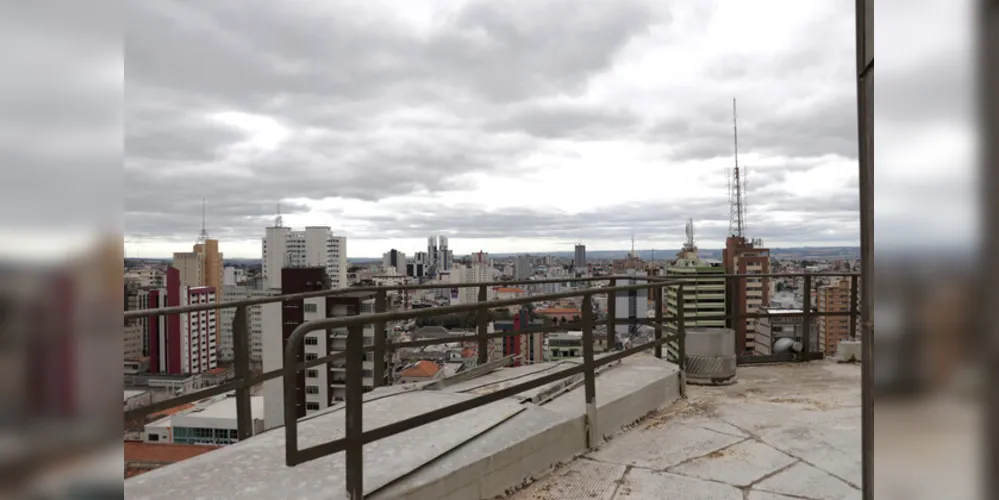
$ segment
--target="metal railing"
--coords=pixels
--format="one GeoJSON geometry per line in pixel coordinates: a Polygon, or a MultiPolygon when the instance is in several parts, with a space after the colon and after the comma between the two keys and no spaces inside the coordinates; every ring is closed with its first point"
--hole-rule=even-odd
{"type": "MultiPolygon", "coordinates": [[[[237,311],[234,321],[235,379],[217,386],[125,412],[126,420],[141,418],[152,413],[231,391],[236,390],[238,438],[242,440],[251,437],[250,388],[270,379],[283,378],[287,466],[293,466],[342,451],[346,452],[347,491],[351,498],[363,498],[362,446],[571,376],[583,374],[589,447],[597,444],[595,369],[652,348],[654,357],[663,358],[663,345],[675,341],[677,353],[675,360],[682,375],[686,369],[686,339],[685,288],[699,281],[724,278],[729,285],[745,279],[803,278],[802,352],[763,356],[738,356],[739,364],[819,360],[824,354],[812,350],[810,332],[814,318],[822,316],[850,316],[850,336],[856,339],[857,295],[857,273],[805,274],[696,275],[680,277],[646,276],[615,276],[485,283],[408,285],[392,287],[360,287],[249,299],[225,304],[207,304],[125,312],[126,319],[235,307],[237,311]],[[385,357],[392,350],[475,340],[477,347],[477,361],[481,366],[489,362],[488,344],[491,339],[556,332],[572,326],[582,329],[582,364],[371,430],[363,430],[363,361],[367,353],[374,353],[373,379],[376,387],[386,384],[385,357]],[[283,368],[255,375],[250,373],[246,307],[254,305],[302,300],[354,292],[375,292],[375,313],[313,320],[298,325],[285,342],[283,368]],[[346,437],[299,450],[298,445],[298,421],[302,410],[296,405],[297,375],[302,370],[340,360],[346,362],[346,437]],[[581,319],[572,323],[499,332],[488,332],[489,310],[576,297],[581,298],[581,319]],[[476,313],[476,334],[390,343],[386,338],[386,325],[390,322],[469,312],[476,313]],[[615,297],[622,292],[653,291],[654,319],[634,318],[633,323],[653,326],[653,341],[617,351],[615,297]],[[420,290],[478,287],[478,303],[391,312],[387,311],[387,291],[420,290]],[[851,279],[850,305],[847,311],[812,312],[811,293],[815,277],[843,277],[851,279]],[[500,285],[608,281],[608,286],[487,302],[489,288],[500,285]],[[307,333],[344,327],[348,331],[345,350],[312,360],[297,360],[307,333]],[[594,347],[594,327],[606,324],[608,354],[596,359],[594,347]],[[592,299],[600,294],[608,296],[606,320],[596,320],[592,299]],[[666,314],[664,288],[675,289],[678,314],[666,314]],[[374,342],[364,346],[364,326],[374,325],[374,342]],[[644,281],[633,285],[617,285],[618,280],[644,281]],[[663,335],[670,324],[677,331],[675,335],[663,335]]],[[[741,312],[743,305],[737,302],[726,313],[712,316],[697,315],[696,320],[744,321],[748,319],[780,316],[774,314],[741,312]]]]}

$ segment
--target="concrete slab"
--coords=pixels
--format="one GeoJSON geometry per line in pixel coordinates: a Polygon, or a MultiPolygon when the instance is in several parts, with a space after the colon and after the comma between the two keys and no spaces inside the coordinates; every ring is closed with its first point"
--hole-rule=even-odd
{"type": "Polygon", "coordinates": [[[539,481],[529,490],[522,491],[508,498],[515,500],[576,500],[580,499],[611,500],[618,488],[627,470],[626,466],[596,462],[585,460],[579,460],[553,470],[551,475],[539,481]]]}
{"type": "Polygon", "coordinates": [[[588,455],[591,458],[605,462],[636,466],[656,470],[663,470],[689,460],[705,456],[744,440],[745,439],[695,427],[679,426],[671,426],[664,428],[640,428],[626,433],[609,442],[599,450],[588,455]]]}
{"type": "MultiPolygon", "coordinates": [[[[342,452],[290,468],[285,465],[284,428],[279,428],[239,443],[126,480],[124,484],[125,495],[130,498],[159,499],[191,497],[191,492],[197,492],[196,498],[271,498],[328,499],[346,498],[344,470],[345,458],[342,452]]],[[[369,492],[417,468],[523,410],[522,406],[511,400],[504,400],[366,445],[364,449],[364,473],[365,491],[369,492]]],[[[409,392],[365,403],[364,429],[371,429],[452,404],[471,397],[459,394],[433,394],[409,392]]],[[[300,446],[309,446],[340,438],[344,435],[343,413],[333,412],[301,422],[299,428],[300,446]]]]}
{"type": "MultiPolygon", "coordinates": [[[[634,466],[628,474],[662,483],[664,476],[679,484],[677,478],[734,488],[742,487],[747,498],[761,500],[860,498],[860,367],[827,362],[740,367],[738,384],[720,387],[688,387],[688,400],[679,401],[650,414],[645,420],[617,436],[587,457],[612,465],[634,466]]],[[[630,487],[628,495],[642,494],[646,498],[698,498],[691,485],[687,491],[636,490],[630,487]]],[[[623,484],[614,499],[627,498],[623,484]]],[[[532,484],[524,492],[535,492],[532,484]]]]}
{"type": "Polygon", "coordinates": [[[747,440],[669,469],[669,471],[687,476],[724,483],[739,487],[746,487],[771,474],[796,462],[797,460],[765,444],[755,441],[747,440]]]}
{"type": "Polygon", "coordinates": [[[726,485],[663,472],[657,472],[635,468],[627,473],[614,498],[616,500],[653,500],[672,499],[695,500],[743,500],[743,494],[739,489],[726,485]]]}
{"type": "Polygon", "coordinates": [[[840,480],[812,466],[803,463],[799,463],[753,486],[753,490],[808,498],[818,500],[852,500],[862,498],[862,492],[840,480]]]}

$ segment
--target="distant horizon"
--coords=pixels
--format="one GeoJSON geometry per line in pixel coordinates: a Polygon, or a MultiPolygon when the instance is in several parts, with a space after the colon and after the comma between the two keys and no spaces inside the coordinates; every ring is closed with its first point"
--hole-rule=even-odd
{"type": "MultiPolygon", "coordinates": [[[[502,257],[521,255],[528,255],[541,257],[550,256],[573,255],[574,251],[568,250],[548,251],[544,250],[523,252],[490,252],[482,250],[491,256],[502,257]]],[[[846,250],[859,250],[859,245],[830,245],[826,246],[810,245],[802,246],[783,246],[765,247],[772,251],[841,249],[846,250]]],[[[661,252],[678,252],[681,248],[646,248],[634,250],[641,255],[661,252]]],[[[632,249],[619,249],[603,250],[586,248],[587,255],[614,253],[629,253],[632,249]]],[[[173,256],[155,257],[132,257],[126,256],[124,260],[170,260],[173,256]]],[[[228,258],[224,257],[223,261],[260,261],[263,257],[234,257],[228,258]]],[[[351,256],[346,259],[355,261],[364,260],[380,260],[383,256],[351,256]]],[[[698,247],[698,251],[721,252],[725,247],[698,247]]],[[[454,254],[457,256],[471,255],[476,252],[454,254]]],[[[409,257],[410,253],[402,252],[409,257]]]]}

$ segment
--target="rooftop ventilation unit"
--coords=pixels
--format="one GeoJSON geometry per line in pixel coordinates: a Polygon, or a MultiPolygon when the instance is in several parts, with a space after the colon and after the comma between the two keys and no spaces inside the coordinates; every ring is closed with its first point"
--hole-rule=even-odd
{"type": "Polygon", "coordinates": [[[696,385],[727,385],[735,382],[736,376],[737,357],[735,351],[735,333],[732,329],[720,328],[704,328],[696,327],[686,329],[686,354],[687,382],[696,385]]]}

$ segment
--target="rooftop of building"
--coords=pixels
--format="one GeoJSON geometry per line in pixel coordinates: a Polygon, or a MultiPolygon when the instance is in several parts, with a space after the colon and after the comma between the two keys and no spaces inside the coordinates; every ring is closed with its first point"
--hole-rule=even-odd
{"type": "Polygon", "coordinates": [[[860,366],[824,361],[807,363],[740,367],[736,384],[722,387],[688,386],[688,398],[656,411],[643,421],[598,448],[557,469],[547,477],[510,496],[511,500],[598,498],[619,500],[673,498],[735,500],[846,499],[861,498],[861,451],[860,366]]]}
{"type": "MultiPolygon", "coordinates": [[[[153,417],[164,417],[148,425],[163,425],[171,421],[173,417],[184,416],[195,416],[201,418],[230,419],[235,421],[237,417],[236,401],[234,394],[214,400],[208,400],[193,404],[184,405],[167,411],[154,414],[153,417]]],[[[250,396],[251,416],[256,419],[262,419],[264,415],[264,398],[260,396],[250,396]]]]}
{"type": "Polygon", "coordinates": [[[495,290],[499,293],[525,293],[525,290],[521,289],[522,288],[508,287],[499,287],[495,290]]]}
{"type": "Polygon", "coordinates": [[[124,462],[171,463],[183,461],[220,448],[216,446],[157,443],[148,443],[136,441],[124,441],[124,462]]]}

